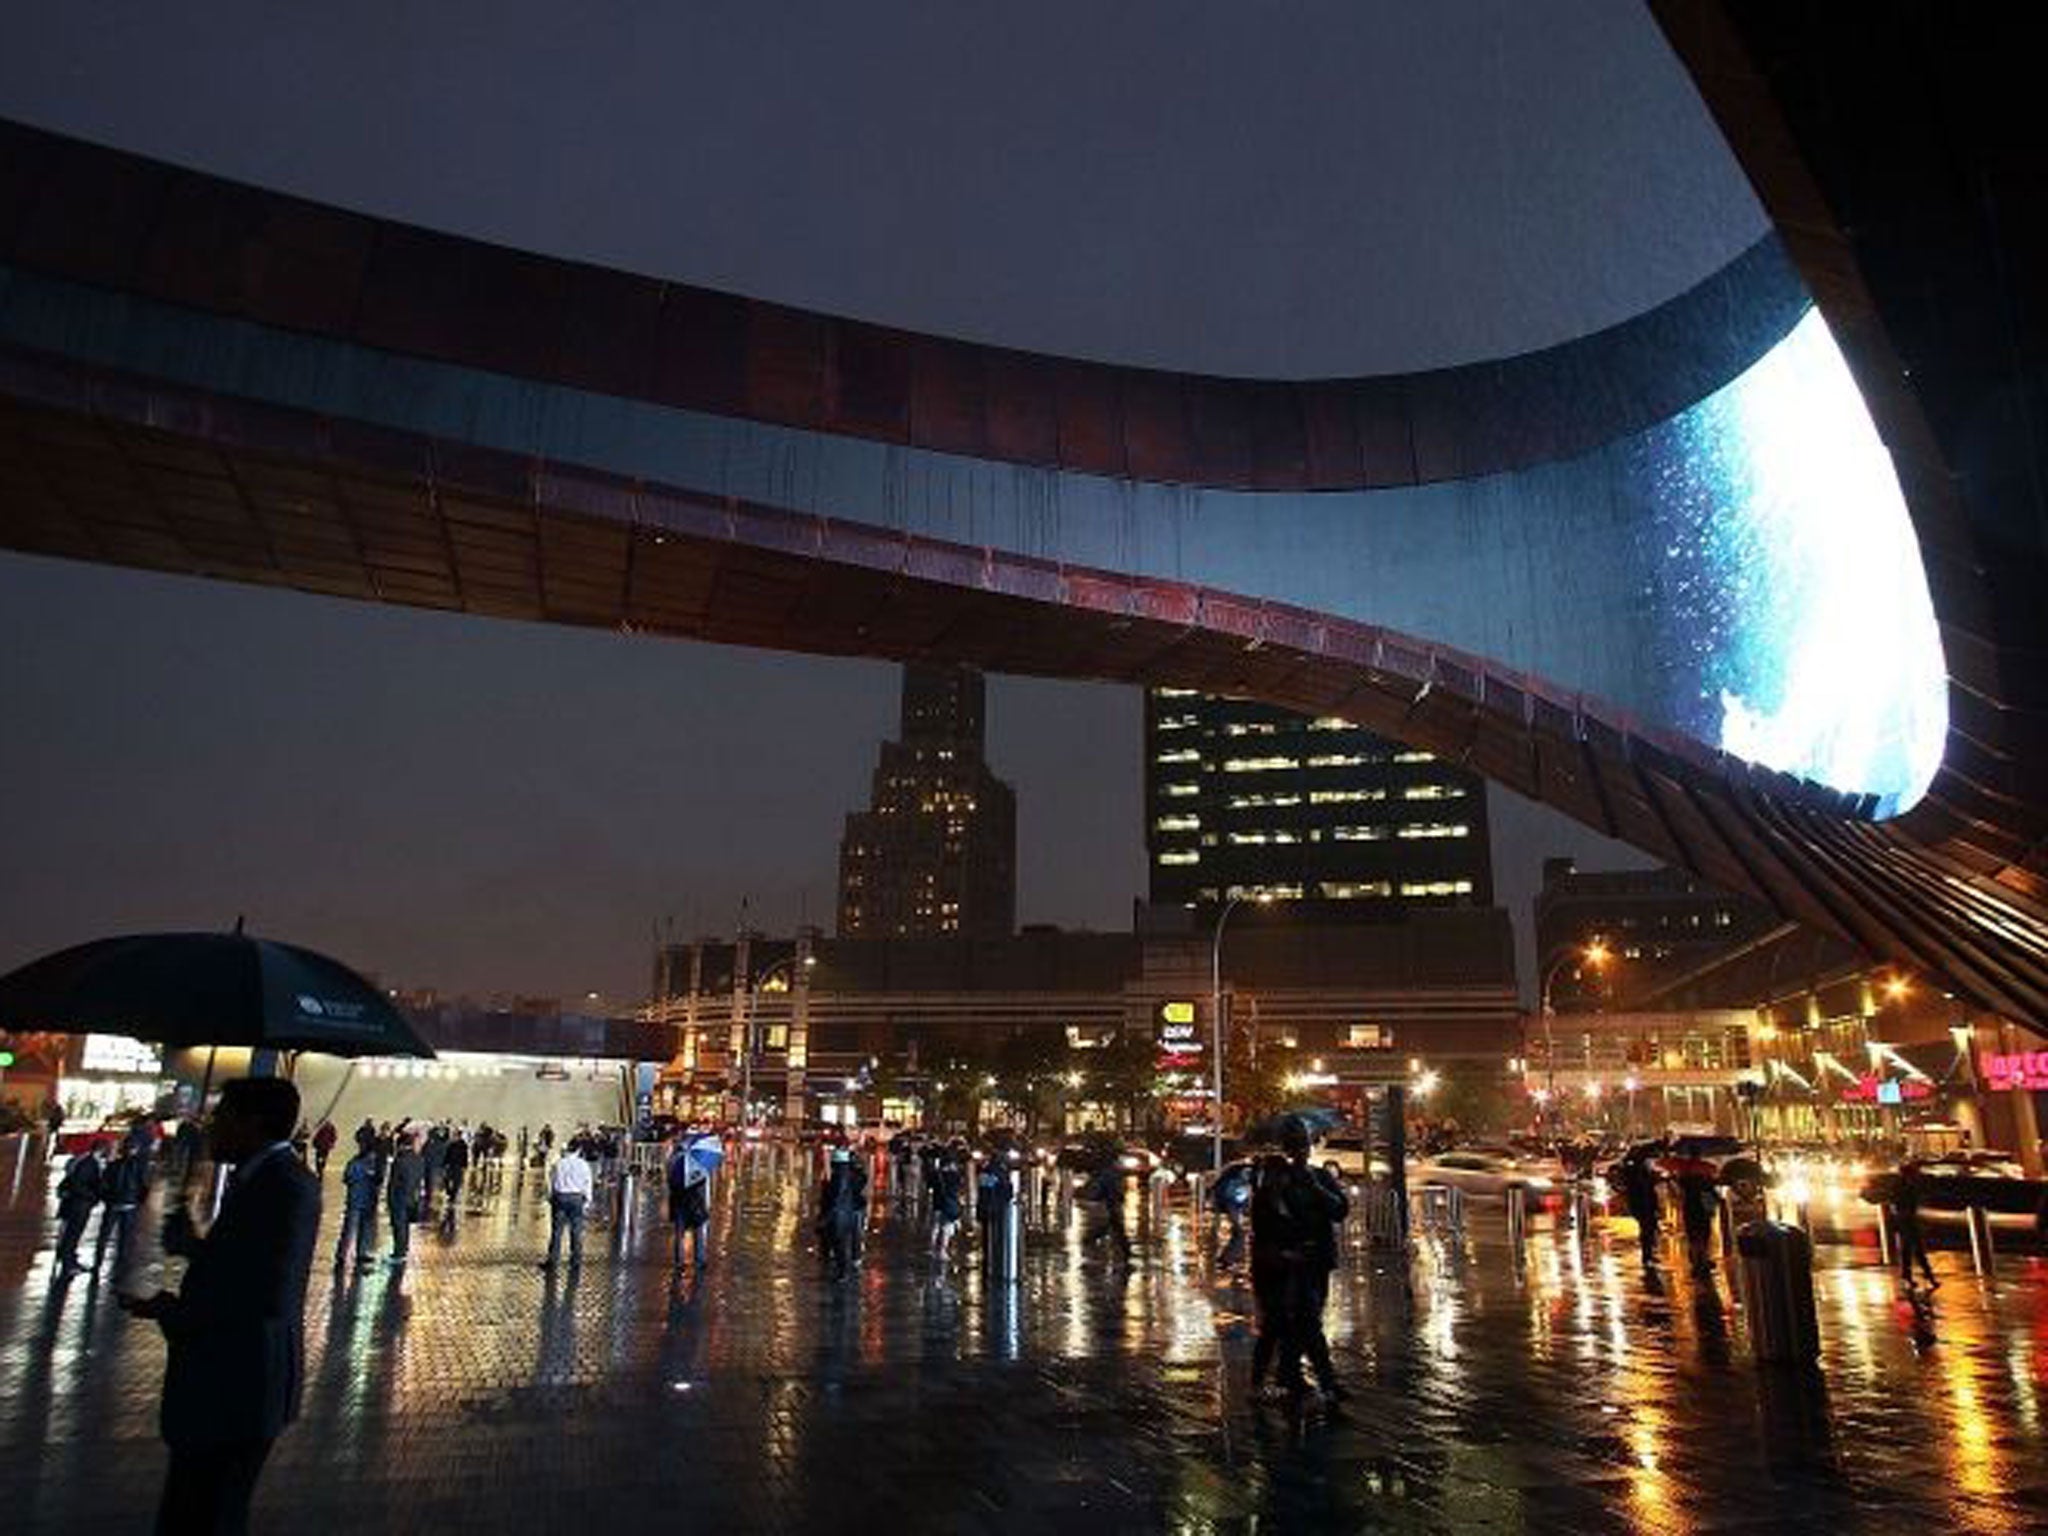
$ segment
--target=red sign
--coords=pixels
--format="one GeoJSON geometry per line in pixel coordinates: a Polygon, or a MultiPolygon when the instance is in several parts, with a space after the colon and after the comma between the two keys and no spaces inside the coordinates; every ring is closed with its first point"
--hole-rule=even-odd
{"type": "Polygon", "coordinates": [[[1856,1083],[1841,1090],[1840,1099],[1847,1103],[1861,1102],[1883,1104],[1895,1104],[1929,1099],[1932,1095],[1930,1083],[1917,1079],[1896,1079],[1882,1078],[1875,1074],[1864,1074],[1856,1083]]]}
{"type": "Polygon", "coordinates": [[[1983,1077],[1993,1090],[2011,1089],[2048,1091],[2048,1052],[2031,1051],[2022,1053],[2005,1054],[1985,1052],[1980,1056],[1983,1077]]]}

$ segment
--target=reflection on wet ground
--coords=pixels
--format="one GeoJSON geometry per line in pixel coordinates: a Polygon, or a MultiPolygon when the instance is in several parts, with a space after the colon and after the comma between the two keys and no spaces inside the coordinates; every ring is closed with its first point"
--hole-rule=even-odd
{"type": "MultiPolygon", "coordinates": [[[[710,1271],[675,1280],[651,1197],[627,1239],[596,1229],[581,1273],[548,1278],[533,1267],[547,1224],[533,1176],[475,1190],[453,1232],[422,1235],[409,1273],[315,1273],[307,1320],[308,1385],[303,1419],[279,1442],[258,1500],[260,1529],[534,1530],[655,1521],[695,1529],[1030,1530],[1078,1520],[1113,1530],[1485,1529],[1674,1532],[1791,1528],[2012,1531],[2048,1527],[2048,1469],[2040,1407],[2048,1388],[2048,1265],[2007,1256],[1990,1284],[1947,1253],[1933,1304],[1909,1305],[1865,1247],[1825,1245],[1817,1285],[1825,1357],[1810,1376],[1751,1363],[1746,1321],[1725,1278],[1702,1285],[1675,1263],[1661,1284],[1646,1284],[1623,1220],[1583,1241],[1539,1224],[1518,1264],[1483,1205],[1461,1238],[1421,1237],[1406,1275],[1389,1254],[1354,1245],[1333,1287],[1329,1333],[1356,1397],[1332,1415],[1249,1401],[1250,1296],[1235,1284],[1212,1285],[1185,1212],[1155,1224],[1132,1202],[1139,1259],[1127,1273],[1084,1245],[1081,1216],[1031,1234],[1019,1287],[985,1286],[975,1263],[934,1275],[914,1214],[877,1202],[866,1265],[841,1285],[819,1274],[795,1167],[768,1151],[721,1182],[710,1271]]],[[[164,1461],[153,1431],[163,1349],[154,1330],[119,1314],[107,1279],[54,1283],[47,1170],[30,1166],[0,1212],[0,1503],[9,1530],[138,1530],[150,1516],[164,1461]]],[[[13,1183],[12,1144],[0,1143],[0,1201],[13,1183]]],[[[125,1285],[154,1285],[147,1252],[125,1285]]]]}

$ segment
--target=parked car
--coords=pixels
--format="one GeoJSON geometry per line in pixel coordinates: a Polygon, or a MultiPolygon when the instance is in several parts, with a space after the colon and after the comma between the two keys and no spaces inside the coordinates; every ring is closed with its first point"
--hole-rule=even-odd
{"type": "Polygon", "coordinates": [[[1500,1151],[1470,1149],[1446,1153],[1411,1165],[1407,1171],[1410,1187],[1439,1183],[1462,1190],[1468,1197],[1501,1198],[1509,1188],[1518,1186],[1539,1197],[1548,1197],[1562,1181],[1560,1168],[1552,1161],[1526,1158],[1500,1151]]]}

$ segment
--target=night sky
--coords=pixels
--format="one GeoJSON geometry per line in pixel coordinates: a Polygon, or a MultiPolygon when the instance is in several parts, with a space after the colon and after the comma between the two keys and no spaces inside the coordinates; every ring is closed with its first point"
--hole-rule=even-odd
{"type": "MultiPolygon", "coordinates": [[[[1628,0],[1304,4],[1285,28],[1259,7],[1048,0],[1027,8],[622,6],[609,26],[529,0],[291,10],[239,0],[195,10],[116,1],[23,11],[0,55],[0,115],[437,228],[899,325],[1063,353],[1287,377],[1433,366],[1541,347],[1626,318],[1714,272],[1763,232],[1761,212],[1643,6],[1628,0]]],[[[896,669],[444,616],[0,555],[0,967],[96,933],[234,921],[323,947],[392,981],[477,993],[642,995],[653,923],[674,915],[681,933],[730,932],[744,896],[764,928],[832,920],[837,836],[895,719],[896,669]]],[[[990,689],[990,759],[1019,791],[1020,919],[1117,929],[1143,886],[1140,698],[1125,689],[999,679],[990,689]]],[[[1608,863],[1634,856],[1496,794],[1497,895],[1521,918],[1546,851],[1608,863]]]]}

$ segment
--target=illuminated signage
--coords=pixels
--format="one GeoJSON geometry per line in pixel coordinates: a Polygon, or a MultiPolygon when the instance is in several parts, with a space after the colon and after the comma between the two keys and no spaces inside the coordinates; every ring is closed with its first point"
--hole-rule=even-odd
{"type": "Polygon", "coordinates": [[[136,1075],[159,1075],[162,1069],[161,1047],[129,1037],[104,1034],[86,1034],[80,1064],[81,1070],[136,1075]]]}
{"type": "Polygon", "coordinates": [[[1196,1005],[1189,1001],[1167,1001],[1160,1005],[1159,1015],[1163,1025],[1193,1025],[1197,1019],[1196,1005]]]}
{"type": "Polygon", "coordinates": [[[1196,1005],[1192,1001],[1170,1000],[1161,1003],[1158,1008],[1158,1043],[1163,1058],[1183,1058],[1200,1054],[1204,1048],[1199,1033],[1196,1005]]]}
{"type": "Polygon", "coordinates": [[[2021,1053],[1982,1053],[1980,1057],[1983,1078],[1993,1090],[2017,1090],[2048,1091],[2048,1051],[2032,1051],[2021,1053]]]}
{"type": "Polygon", "coordinates": [[[1844,1103],[1870,1103],[1890,1105],[1927,1100],[1932,1096],[1931,1084],[1917,1079],[1899,1079],[1881,1078],[1874,1074],[1865,1074],[1839,1093],[1844,1103]]]}

